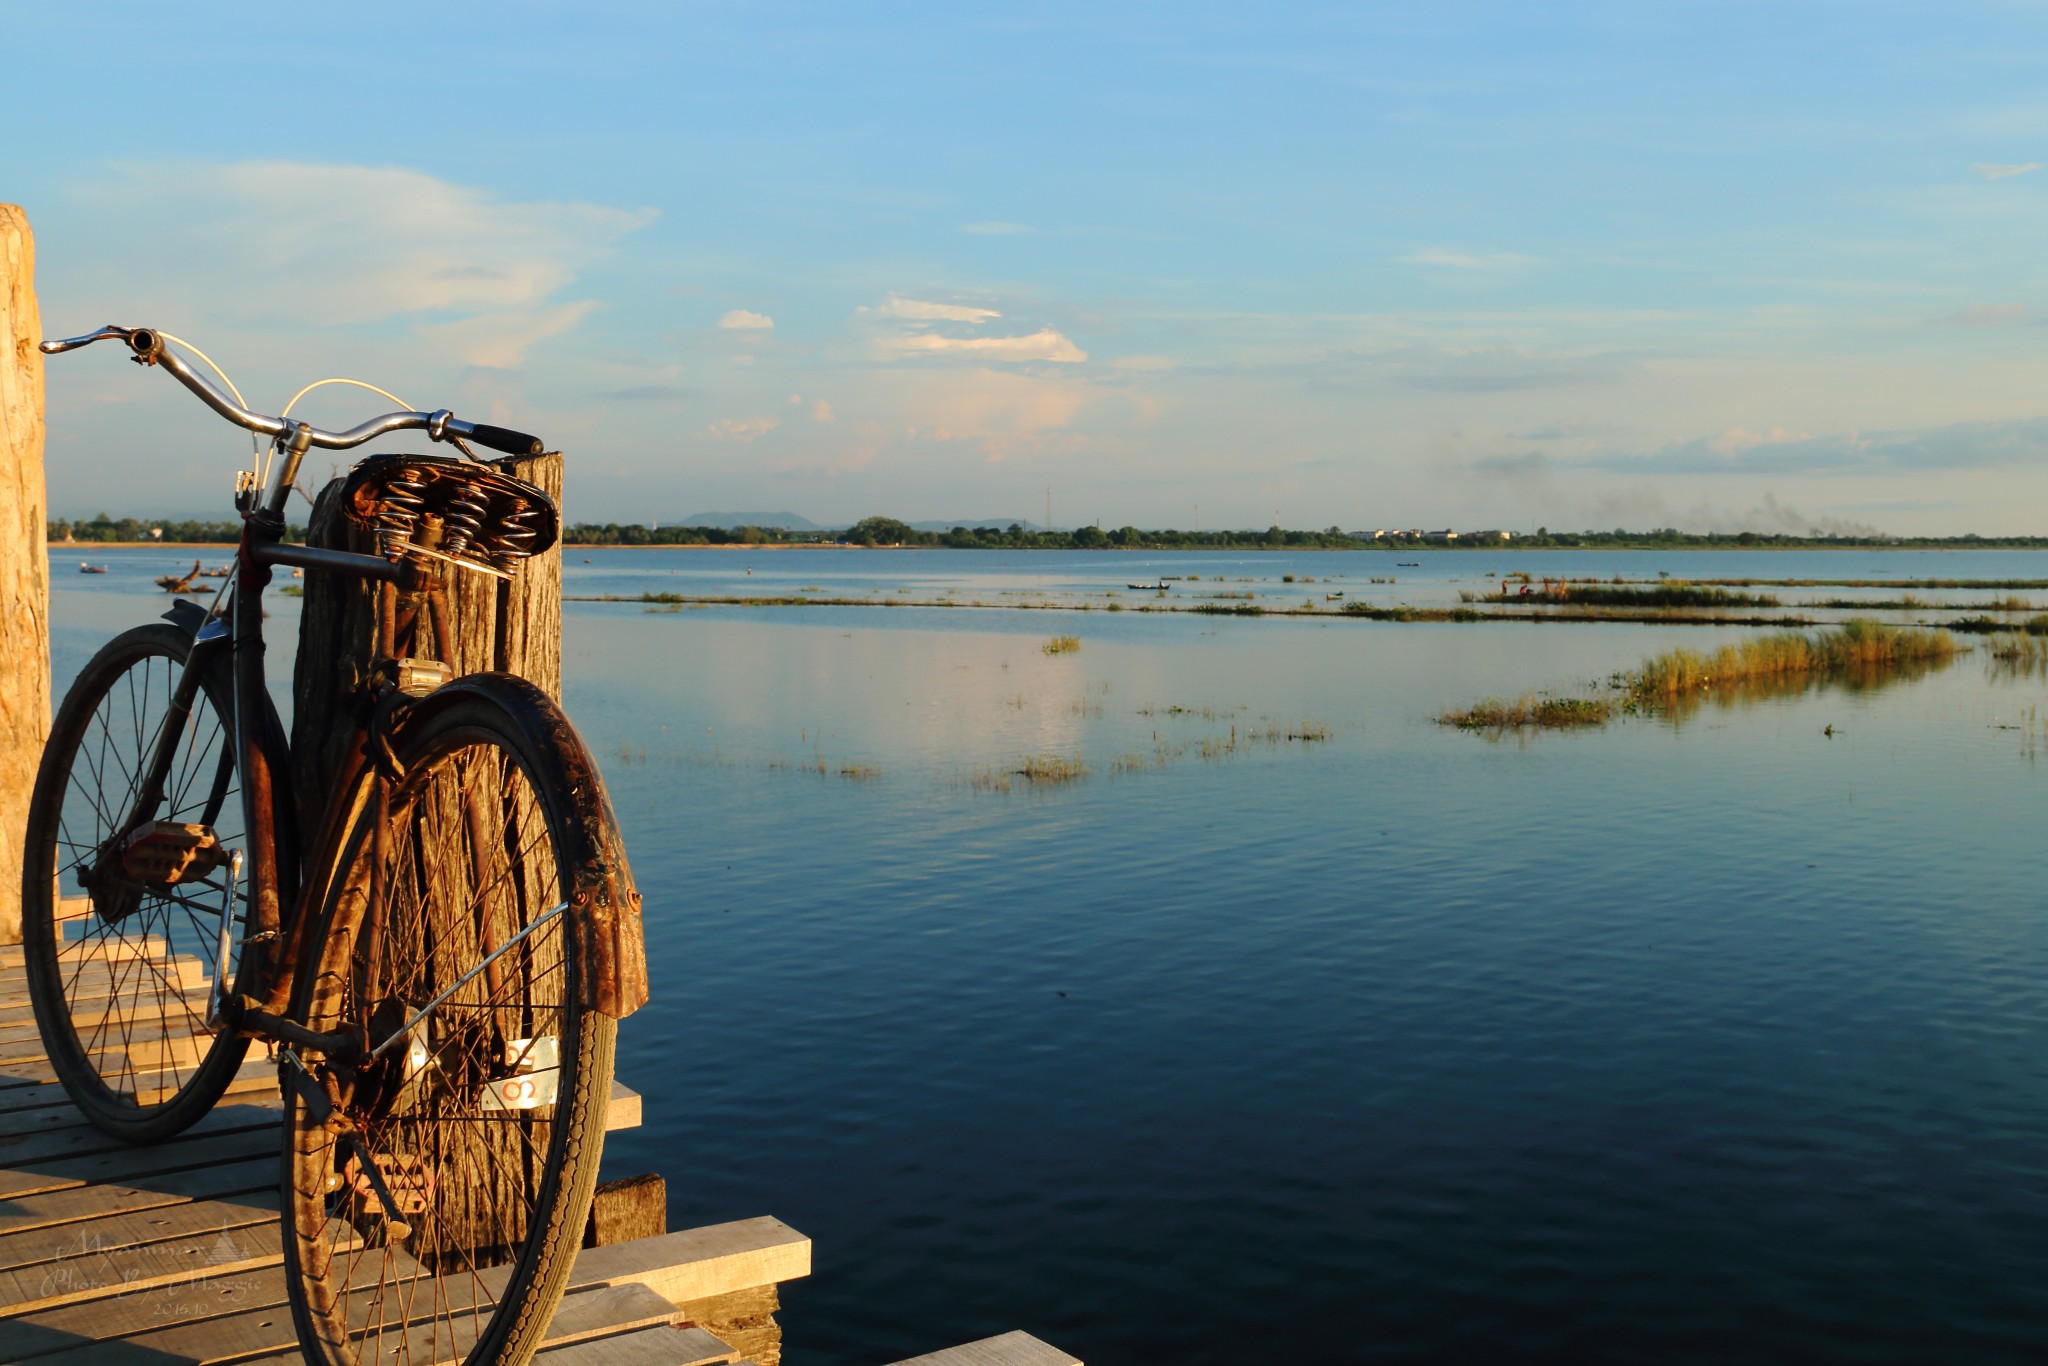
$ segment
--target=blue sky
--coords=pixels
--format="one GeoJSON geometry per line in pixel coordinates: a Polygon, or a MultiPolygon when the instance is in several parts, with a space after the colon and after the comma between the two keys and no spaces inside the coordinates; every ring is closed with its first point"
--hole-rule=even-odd
{"type": "MultiPolygon", "coordinates": [[[[1049,485],[1059,524],[1596,527],[2048,531],[2048,11],[2036,4],[1458,4],[1344,5],[781,5],[777,4],[64,7],[12,3],[0,196],[26,205],[37,232],[44,326],[54,335],[114,321],[161,326],[204,347],[269,411],[308,379],[351,374],[408,400],[534,429],[571,453],[569,517],[647,521],[708,509],[791,510],[818,520],[1041,517],[1049,485]]],[[[237,442],[168,383],[93,351],[49,365],[51,501],[57,513],[224,509],[237,442]]],[[[327,389],[300,411],[333,426],[375,407],[327,389]]]]}

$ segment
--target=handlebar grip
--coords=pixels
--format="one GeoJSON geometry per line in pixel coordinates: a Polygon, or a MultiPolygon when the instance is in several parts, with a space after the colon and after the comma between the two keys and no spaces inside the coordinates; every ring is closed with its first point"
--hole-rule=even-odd
{"type": "Polygon", "coordinates": [[[544,443],[537,437],[513,430],[486,424],[473,424],[469,437],[479,444],[504,453],[516,456],[538,456],[544,453],[544,443]]]}

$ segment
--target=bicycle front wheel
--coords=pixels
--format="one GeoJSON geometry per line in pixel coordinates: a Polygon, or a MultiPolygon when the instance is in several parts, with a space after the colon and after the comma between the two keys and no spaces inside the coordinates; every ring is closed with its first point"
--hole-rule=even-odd
{"type": "Polygon", "coordinates": [[[566,852],[578,801],[603,801],[600,791],[565,781],[564,746],[576,743],[566,725],[530,728],[487,696],[472,695],[440,709],[396,744],[401,781],[364,780],[324,898],[314,966],[299,981],[297,1015],[322,1033],[349,1027],[394,1046],[380,1059],[346,1074],[314,1062],[286,1087],[286,1274],[297,1325],[308,1359],[336,1363],[412,1361],[523,1362],[533,1353],[560,1297],[589,1214],[612,1075],[616,1022],[579,1004],[583,973],[564,909],[575,872],[566,852]]]}
{"type": "MultiPolygon", "coordinates": [[[[207,1031],[207,993],[215,968],[226,887],[219,851],[243,844],[245,819],[236,772],[229,686],[223,670],[207,669],[183,707],[177,695],[192,637],[174,625],[149,624],[126,631],[103,647],[77,676],[55,717],[33,791],[24,842],[23,949],[27,981],[43,1047],[54,1074],[89,1120],[131,1143],[162,1140],[203,1116],[228,1086],[245,1054],[247,1041],[207,1031]],[[201,833],[201,849],[185,868],[137,871],[126,847],[143,817],[201,833]],[[139,813],[138,793],[165,737],[172,755],[158,804],[139,813]]],[[[238,893],[231,907],[231,943],[240,942],[244,897],[238,893]]],[[[232,959],[222,974],[233,982],[232,959]]]]}

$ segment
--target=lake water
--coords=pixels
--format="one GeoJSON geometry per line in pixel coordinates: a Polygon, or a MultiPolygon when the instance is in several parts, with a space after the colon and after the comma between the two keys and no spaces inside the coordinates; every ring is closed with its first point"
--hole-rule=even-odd
{"type": "MultiPolygon", "coordinates": [[[[603,765],[645,899],[656,999],[623,1029],[620,1078],[646,1095],[646,1125],[609,1139],[607,1173],[663,1172],[674,1226],[773,1213],[815,1239],[816,1274],[786,1288],[782,1319],[793,1360],[869,1364],[1022,1327],[1098,1365],[1380,1359],[2035,1361],[2048,1349],[2048,902],[2041,873],[2041,680],[1997,672],[1981,650],[1921,680],[1861,692],[1830,689],[1579,733],[1494,741],[1434,724],[1442,707],[1534,689],[1579,691],[1661,649],[1738,638],[1731,626],[1414,623],[1144,614],[1124,582],[1200,573],[1172,589],[1443,605],[1503,572],[1641,577],[2048,578],[2046,553],[1445,553],[1222,554],[571,550],[564,590],[1056,602],[1093,611],[568,604],[564,701],[603,765]],[[1033,759],[1079,760],[1083,777],[1046,784],[1017,775],[1033,759]]],[[[175,551],[106,552],[115,573],[85,579],[60,547],[52,615],[59,688],[98,640],[162,607],[149,582],[175,551]]],[[[278,599],[272,625],[288,640],[293,604],[278,599]]]]}

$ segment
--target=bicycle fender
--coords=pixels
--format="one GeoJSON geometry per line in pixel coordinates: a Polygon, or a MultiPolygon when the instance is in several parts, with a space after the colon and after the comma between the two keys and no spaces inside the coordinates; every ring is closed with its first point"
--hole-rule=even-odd
{"type": "Polygon", "coordinates": [[[400,726],[419,725],[463,698],[485,697],[533,737],[539,768],[534,777],[574,796],[572,827],[564,836],[571,865],[567,915],[572,939],[586,966],[578,981],[582,1005],[614,1019],[623,1019],[648,1001],[649,987],[641,898],[634,885],[612,809],[597,768],[583,742],[554,699],[530,681],[509,673],[483,672],[454,679],[405,709],[400,726]]]}

